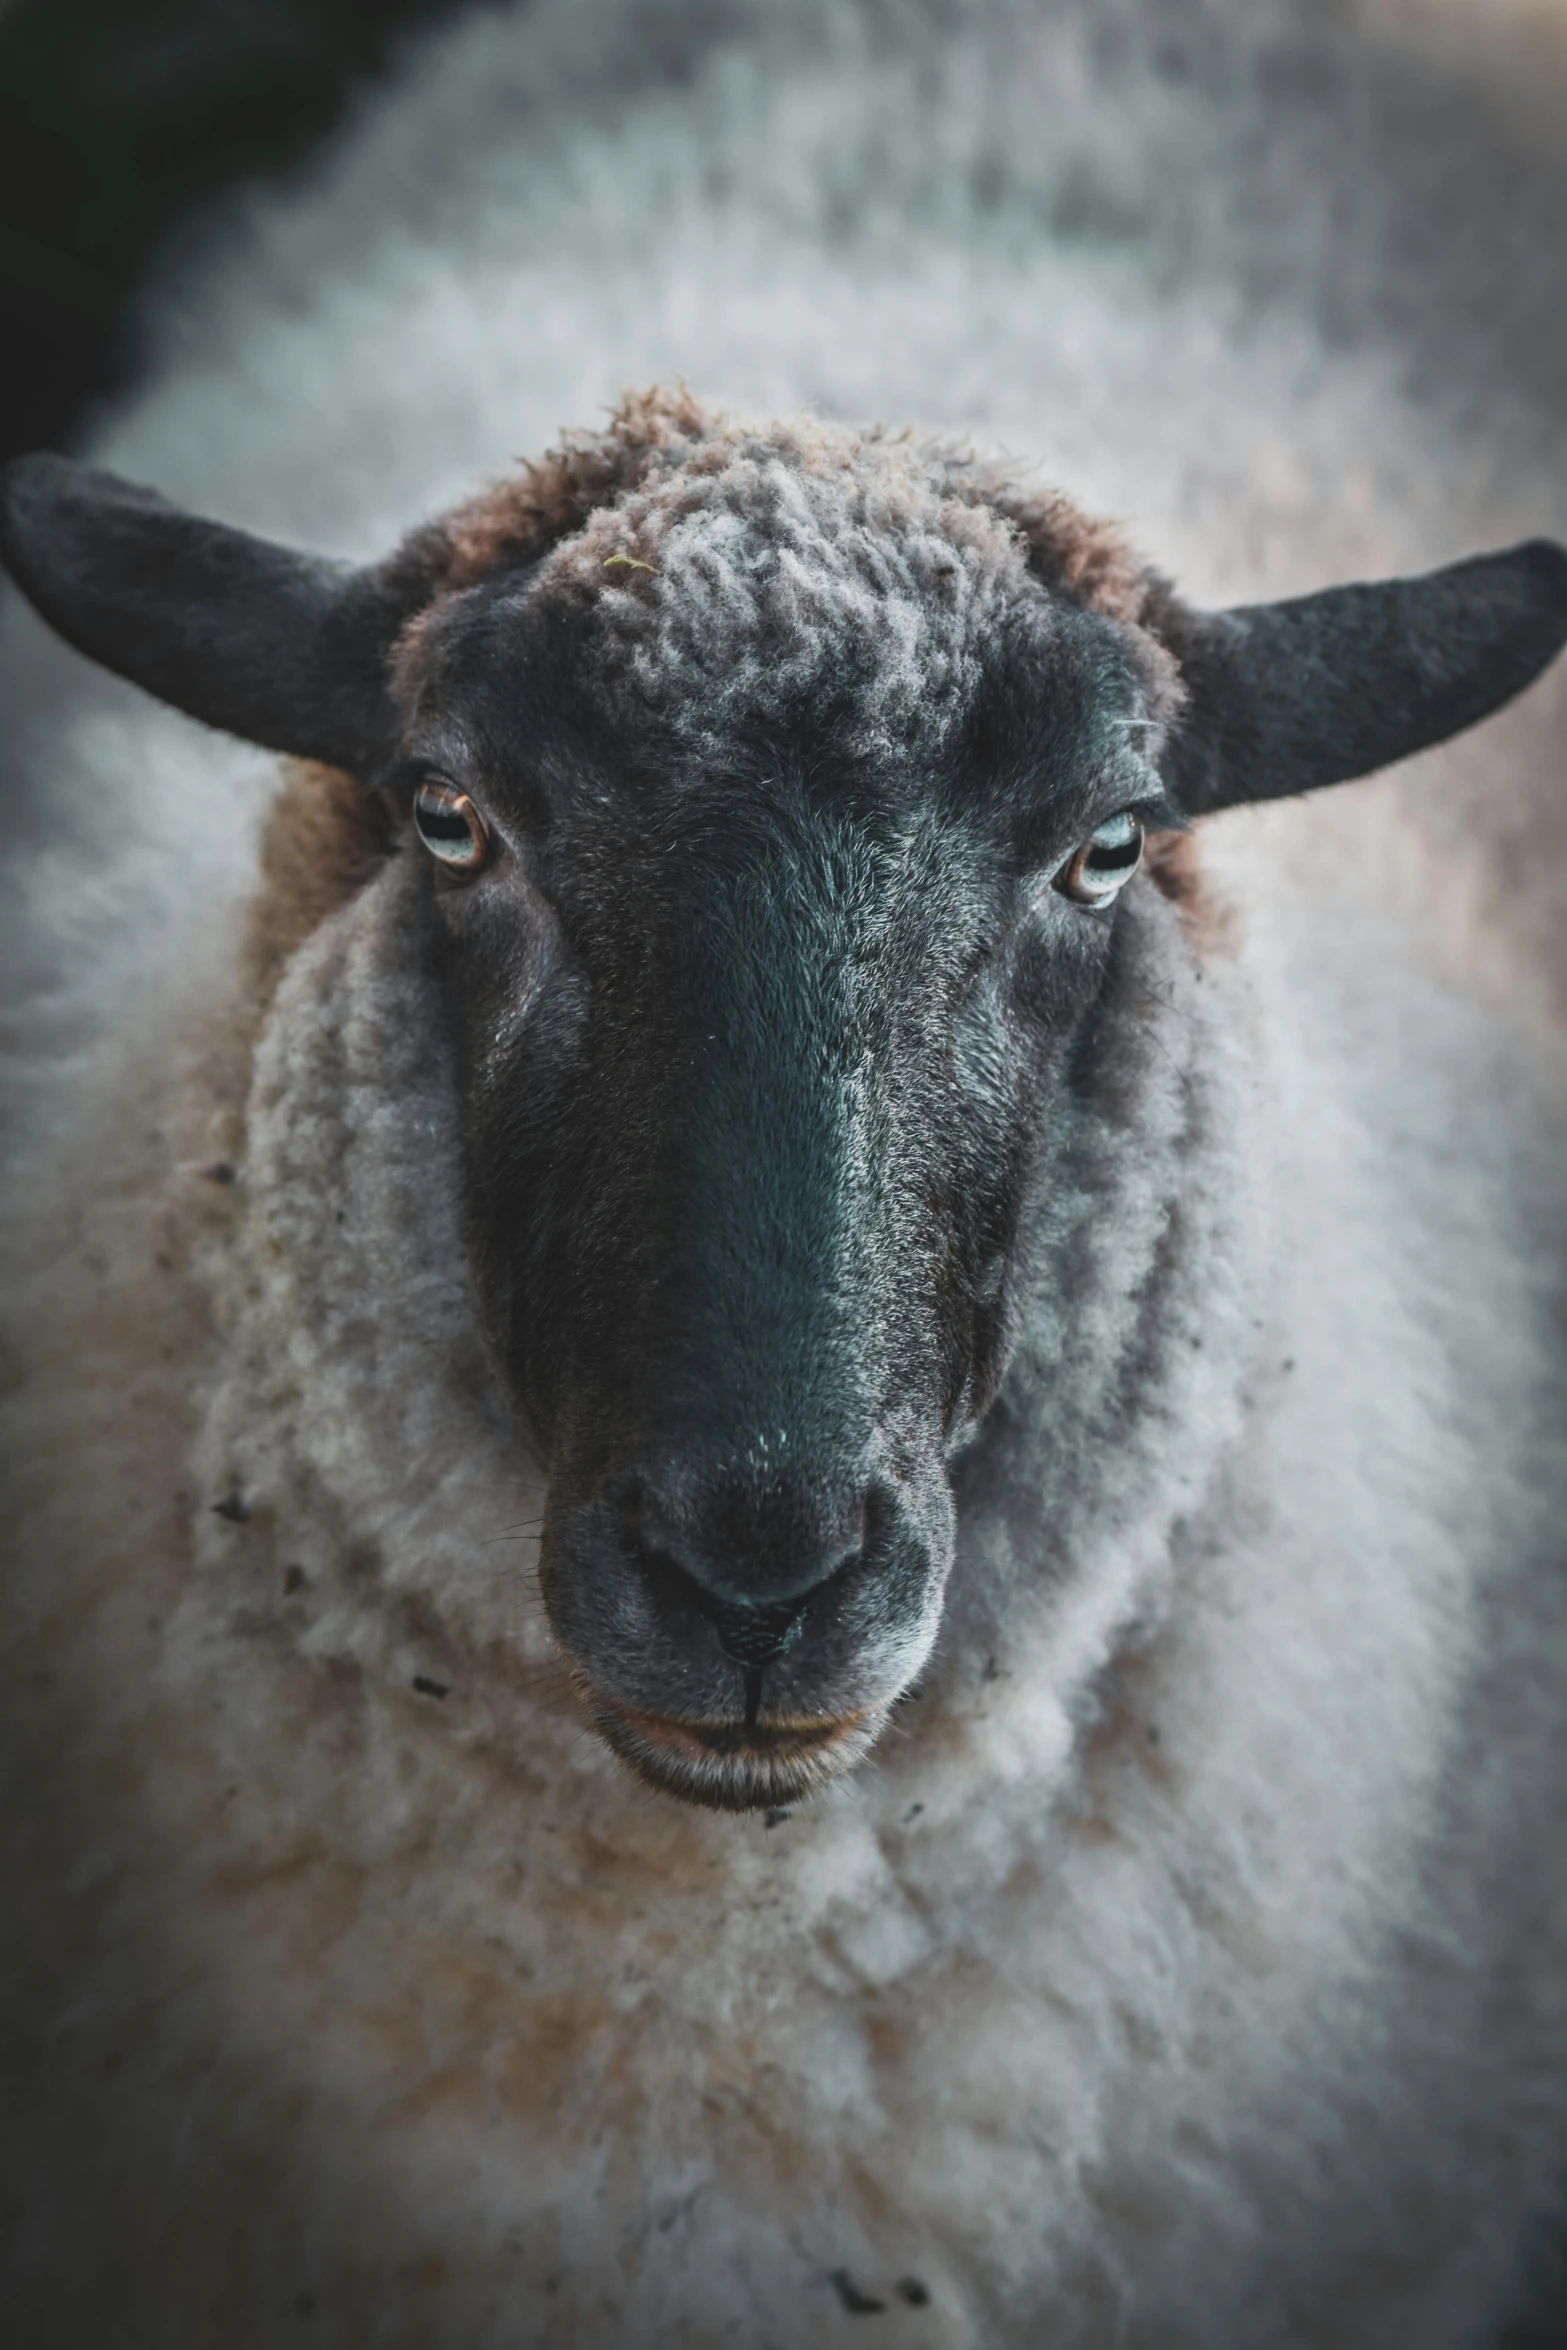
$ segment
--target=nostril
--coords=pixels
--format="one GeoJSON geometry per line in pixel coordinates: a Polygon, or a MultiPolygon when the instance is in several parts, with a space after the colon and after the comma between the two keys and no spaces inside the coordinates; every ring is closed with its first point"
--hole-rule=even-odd
{"type": "Polygon", "coordinates": [[[748,1675],[759,1672],[798,1643],[808,1623],[821,1621],[833,1604],[824,1595],[876,1560],[882,1549],[888,1497],[875,1483],[845,1498],[841,1484],[781,1476],[760,1485],[736,1475],[678,1473],[666,1465],[659,1476],[629,1470],[603,1489],[599,1509],[614,1522],[616,1548],[650,1595],[671,1638],[700,1638],[695,1618],[711,1626],[723,1654],[748,1675]]]}
{"type": "Polygon", "coordinates": [[[798,1641],[806,1602],[802,1600],[759,1606],[722,1601],[694,1586],[698,1607],[714,1626],[722,1652],[745,1672],[756,1671],[781,1656],[798,1641]]]}
{"type": "Polygon", "coordinates": [[[753,1674],[791,1649],[798,1641],[811,1592],[801,1593],[780,1601],[752,1601],[713,1590],[664,1550],[633,1540],[626,1548],[644,1580],[665,1606],[698,1614],[712,1625],[724,1656],[748,1674],[753,1674]]]}

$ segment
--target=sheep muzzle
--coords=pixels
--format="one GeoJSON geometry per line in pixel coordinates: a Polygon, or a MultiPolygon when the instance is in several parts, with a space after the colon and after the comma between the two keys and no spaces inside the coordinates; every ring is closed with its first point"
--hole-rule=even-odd
{"type": "Polygon", "coordinates": [[[745,1491],[736,1477],[647,1477],[613,1479],[581,1505],[554,1503],[544,1532],[543,1584],[552,1624],[575,1665],[592,1719],[616,1753],[649,1781],[692,1802],[739,1810],[791,1801],[861,1759],[931,1649],[953,1548],[951,1492],[937,1458],[923,1477],[874,1479],[860,1492],[822,1475],[815,1484],[781,1478],[745,1491]]]}

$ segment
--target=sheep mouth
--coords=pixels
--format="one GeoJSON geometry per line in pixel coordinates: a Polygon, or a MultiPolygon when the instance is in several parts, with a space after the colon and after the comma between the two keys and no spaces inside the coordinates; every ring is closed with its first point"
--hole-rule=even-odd
{"type": "Polygon", "coordinates": [[[707,1808],[732,1811],[765,1810],[791,1804],[855,1766],[869,1750],[886,1718],[883,1708],[827,1720],[748,1725],[724,1721],[682,1721],[647,1713],[594,1691],[591,1699],[595,1725],[615,1753],[647,1783],[685,1802],[707,1808]]]}

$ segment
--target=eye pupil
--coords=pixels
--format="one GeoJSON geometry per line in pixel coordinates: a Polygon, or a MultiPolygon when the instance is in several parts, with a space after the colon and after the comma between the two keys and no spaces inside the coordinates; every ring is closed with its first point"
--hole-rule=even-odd
{"type": "Polygon", "coordinates": [[[1095,835],[1091,843],[1085,861],[1086,868],[1095,872],[1118,873],[1135,864],[1139,859],[1141,843],[1135,834],[1119,842],[1107,843],[1095,835]]]}
{"type": "Polygon", "coordinates": [[[461,816],[443,809],[439,811],[421,811],[421,829],[426,838],[434,842],[466,842],[470,837],[469,827],[461,816]]]}
{"type": "Polygon", "coordinates": [[[1070,859],[1057,878],[1057,888],[1076,903],[1089,906],[1108,906],[1140,864],[1144,845],[1144,825],[1131,811],[1123,811],[1096,828],[1070,859]]]}
{"type": "Polygon", "coordinates": [[[473,870],[483,862],[488,852],[489,834],[483,819],[470,796],[444,781],[426,780],[419,785],[414,796],[414,821],[424,844],[441,863],[458,869],[473,870]]]}

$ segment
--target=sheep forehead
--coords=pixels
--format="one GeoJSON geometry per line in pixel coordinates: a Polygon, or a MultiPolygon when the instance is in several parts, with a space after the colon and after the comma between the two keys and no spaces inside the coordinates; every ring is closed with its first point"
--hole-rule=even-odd
{"type": "Polygon", "coordinates": [[[973,450],[801,417],[771,421],[708,405],[681,386],[628,394],[603,434],[574,433],[410,542],[407,558],[429,568],[435,597],[405,629],[395,665],[400,693],[414,703],[440,654],[444,617],[468,590],[514,587],[533,620],[565,619],[576,686],[611,725],[637,740],[651,723],[665,749],[704,762],[799,727],[814,746],[858,754],[938,755],[956,736],[1003,647],[1034,647],[1060,599],[1114,624],[1156,717],[1180,704],[1178,674],[1148,620],[1160,586],[1114,527],[973,450]]]}
{"type": "Polygon", "coordinates": [[[1038,596],[1017,531],[994,507],[958,496],[908,444],[869,443],[816,426],[707,442],[682,464],[666,464],[615,502],[599,508],[545,559],[534,594],[592,608],[592,659],[602,691],[633,718],[639,706],[692,747],[708,747],[740,724],[768,723],[828,702],[844,732],[861,747],[929,745],[952,729],[972,703],[1004,610],[1038,596]]]}

